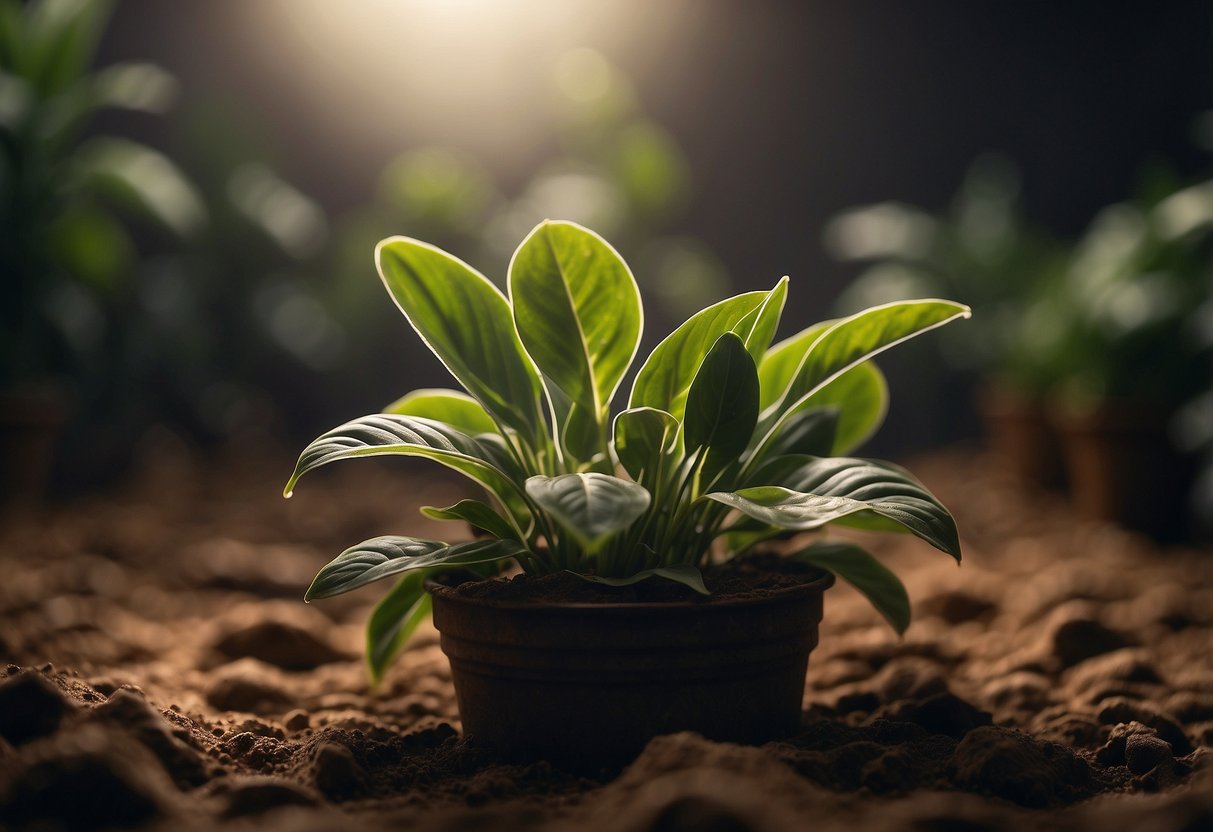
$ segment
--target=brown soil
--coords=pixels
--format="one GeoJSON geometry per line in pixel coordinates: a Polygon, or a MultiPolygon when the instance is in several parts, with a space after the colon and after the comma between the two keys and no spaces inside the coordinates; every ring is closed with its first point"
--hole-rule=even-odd
{"type": "Polygon", "coordinates": [[[861,598],[841,584],[828,592],[821,641],[811,660],[802,731],[785,741],[754,748],[712,743],[688,733],[658,738],[628,767],[586,778],[542,763],[502,765],[462,741],[448,669],[433,629],[425,629],[376,691],[369,690],[361,661],[362,625],[383,584],[310,606],[298,601],[313,572],[346,544],[393,531],[442,538],[451,528],[417,517],[415,507],[457,500],[458,486],[410,463],[346,465],[306,483],[290,503],[276,498],[289,461],[242,456],[200,463],[164,442],[138,481],[124,491],[46,513],[11,515],[0,529],[0,657],[11,664],[0,673],[0,827],[49,829],[148,828],[368,829],[855,830],[1120,829],[1195,830],[1213,827],[1213,566],[1208,552],[1155,546],[1109,527],[1078,523],[1064,507],[1032,502],[989,471],[986,459],[961,453],[920,460],[914,467],[959,517],[965,549],[964,568],[908,537],[867,538],[869,545],[905,578],[914,602],[915,624],[900,641],[861,598]]]}

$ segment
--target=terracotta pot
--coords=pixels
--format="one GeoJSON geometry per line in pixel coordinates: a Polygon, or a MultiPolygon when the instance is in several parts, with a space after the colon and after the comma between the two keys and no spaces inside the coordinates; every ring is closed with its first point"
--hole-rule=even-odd
{"type": "Polygon", "coordinates": [[[0,505],[30,506],[40,503],[45,497],[58,445],[68,418],[68,400],[66,394],[54,385],[41,386],[0,391],[0,474],[0,505]]]}
{"type": "Polygon", "coordinates": [[[1115,523],[1165,540],[1184,537],[1187,532],[1188,494],[1195,475],[1195,461],[1177,451],[1168,438],[1165,415],[1124,406],[1106,405],[1094,411],[1081,413],[1063,408],[1054,409],[1053,416],[1062,438],[1072,501],[1077,511],[1087,518],[1115,523]]]}
{"type": "Polygon", "coordinates": [[[824,574],[803,584],[772,591],[764,596],[728,597],[689,602],[621,603],[511,603],[460,596],[447,587],[430,581],[434,621],[450,664],[465,734],[475,743],[509,759],[543,759],[579,767],[624,763],[656,735],[692,730],[714,740],[756,744],[792,734],[799,728],[809,652],[816,646],[824,591],[834,583],[833,575],[824,574]]]}
{"type": "Polygon", "coordinates": [[[982,422],[987,444],[1003,470],[1026,487],[1059,490],[1065,486],[1065,469],[1059,437],[1045,406],[1040,400],[1017,392],[995,382],[980,387],[976,399],[976,406],[982,422]]]}

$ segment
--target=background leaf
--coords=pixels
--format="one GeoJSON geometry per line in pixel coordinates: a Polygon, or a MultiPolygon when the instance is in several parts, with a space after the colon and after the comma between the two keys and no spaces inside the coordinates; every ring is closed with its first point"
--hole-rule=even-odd
{"type": "Polygon", "coordinates": [[[898,577],[863,548],[853,543],[840,541],[819,541],[795,553],[791,557],[826,570],[848,582],[866,597],[899,635],[903,635],[908,628],[911,620],[911,610],[909,598],[904,586],[898,577]]]}
{"type": "Polygon", "coordinates": [[[546,221],[537,226],[513,254],[508,273],[509,297],[521,342],[544,376],[601,422],[608,405],[636,353],[644,321],[639,292],[631,271],[615,250],[597,234],[575,223],[546,221]]]}
{"type": "Polygon", "coordinates": [[[395,536],[383,536],[370,539],[346,550],[319,571],[305,594],[306,601],[330,597],[348,592],[372,582],[410,570],[441,566],[467,565],[494,562],[519,555],[527,551],[523,544],[510,540],[480,540],[451,544],[425,539],[395,536]]]}
{"type": "Polygon", "coordinates": [[[386,407],[383,412],[398,415],[421,417],[444,423],[472,436],[483,433],[496,433],[498,429],[492,419],[480,404],[470,396],[460,391],[431,388],[424,388],[412,391],[386,407]]]}
{"type": "Polygon", "coordinates": [[[542,508],[553,516],[563,528],[572,534],[587,551],[593,552],[610,537],[626,528],[646,510],[651,502],[649,492],[636,483],[613,476],[593,472],[560,475],[555,477],[535,476],[528,479],[525,485],[527,493],[542,508]]]}
{"type": "Polygon", "coordinates": [[[541,407],[541,386],[538,373],[525,353],[516,332],[509,304],[497,288],[467,264],[431,245],[405,237],[394,237],[381,241],[376,249],[376,262],[384,285],[417,333],[467,391],[503,424],[512,428],[534,446],[545,430],[541,407]]]}

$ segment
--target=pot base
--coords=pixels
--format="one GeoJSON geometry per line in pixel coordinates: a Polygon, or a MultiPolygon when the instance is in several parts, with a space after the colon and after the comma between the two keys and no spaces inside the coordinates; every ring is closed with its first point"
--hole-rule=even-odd
{"type": "Polygon", "coordinates": [[[508,759],[542,759],[573,766],[615,765],[634,757],[656,735],[692,730],[714,740],[758,744],[794,733],[799,725],[809,653],[816,644],[824,591],[834,582],[828,574],[757,597],[716,597],[695,602],[519,604],[465,597],[440,584],[431,583],[434,622],[449,660],[464,728],[469,740],[508,759]]]}

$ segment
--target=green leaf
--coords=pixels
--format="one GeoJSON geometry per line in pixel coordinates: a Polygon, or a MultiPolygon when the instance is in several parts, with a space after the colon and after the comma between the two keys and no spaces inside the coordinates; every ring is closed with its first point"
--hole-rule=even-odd
{"type": "Polygon", "coordinates": [[[600,420],[629,366],[639,345],[643,319],[639,290],[630,269],[614,249],[596,233],[574,223],[546,221],[538,225],[516,250],[508,271],[509,297],[521,342],[542,373],[572,400],[600,420]]]}
{"type": "Polygon", "coordinates": [[[838,320],[828,320],[809,327],[769,348],[759,363],[760,388],[761,392],[760,400],[761,408],[764,412],[783,397],[795,376],[808,350],[823,333],[835,324],[838,320]]]}
{"type": "Polygon", "coordinates": [[[766,296],[761,303],[731,329],[740,336],[756,365],[761,363],[778,327],[787,296],[788,277],[784,276],[766,296]]]}
{"type": "Polygon", "coordinates": [[[443,508],[424,506],[420,509],[425,516],[439,520],[460,520],[501,539],[520,540],[522,536],[519,531],[514,529],[509,522],[483,501],[471,499],[464,499],[451,506],[443,508]]]}
{"type": "Polygon", "coordinates": [[[634,574],[626,578],[613,578],[575,573],[580,577],[587,581],[615,587],[619,587],[633,585],[653,577],[657,577],[683,584],[703,595],[711,594],[703,582],[702,574],[698,568],[692,565],[676,565],[645,570],[634,574]]]}
{"type": "Polygon", "coordinates": [[[651,499],[648,491],[635,482],[604,474],[591,472],[560,475],[555,477],[533,476],[525,482],[526,492],[538,505],[552,515],[564,529],[571,533],[587,551],[594,552],[610,537],[626,528],[648,508],[651,499]]]}
{"type": "Polygon", "coordinates": [[[883,374],[874,363],[866,362],[853,367],[819,388],[803,400],[794,412],[827,407],[838,411],[838,419],[832,448],[822,455],[845,455],[851,453],[875,433],[884,421],[888,405],[888,388],[883,374]]]}
{"type": "Polygon", "coordinates": [[[833,522],[883,530],[908,531],[960,561],[961,554],[957,530],[952,516],[925,488],[901,468],[868,460],[845,458],[809,459],[777,484],[746,488],[734,493],[716,492],[704,496],[729,506],[749,516],[776,527],[800,531],[816,529],[833,522]]]}
{"type": "Polygon", "coordinates": [[[481,540],[452,544],[423,539],[397,536],[384,536],[370,539],[346,550],[319,571],[305,594],[306,601],[330,597],[344,593],[378,580],[411,570],[442,566],[456,566],[494,562],[521,555],[527,551],[523,545],[514,540],[481,540]]]}
{"type": "Polygon", "coordinates": [[[164,113],[177,96],[178,84],[175,77],[157,65],[149,63],[121,63],[111,65],[99,71],[91,81],[90,97],[94,106],[111,107],[153,113],[164,113]]]}
{"type": "Polygon", "coordinates": [[[653,408],[643,407],[625,410],[618,414],[614,423],[614,445],[620,464],[637,482],[653,482],[660,477],[660,472],[668,465],[676,465],[680,460],[681,454],[678,447],[679,423],[670,413],[653,408]]]}
{"type": "Polygon", "coordinates": [[[659,343],[643,364],[634,381],[629,401],[629,408],[650,407],[670,413],[675,419],[682,420],[688,391],[708,350],[724,333],[732,331],[748,314],[760,306],[770,293],[764,292],[750,292],[722,301],[695,314],[659,343]]]}
{"type": "Polygon", "coordinates": [[[834,447],[840,415],[839,409],[835,407],[825,407],[799,410],[783,422],[777,432],[766,446],[764,452],[767,457],[774,458],[791,454],[819,456],[829,455],[834,447]]]}
{"type": "Polygon", "coordinates": [[[416,389],[386,407],[383,412],[397,415],[421,417],[444,423],[470,435],[497,432],[497,427],[485,410],[475,399],[460,391],[440,389],[416,389]]]}
{"type": "Polygon", "coordinates": [[[305,473],[335,461],[362,456],[393,455],[416,456],[432,459],[471,478],[504,499],[518,493],[518,486],[494,464],[494,454],[477,440],[443,423],[424,418],[386,414],[373,414],[351,421],[320,436],[306,447],[299,457],[295,470],[284,489],[284,496],[290,497],[297,482],[305,473]]]}
{"type": "Polygon", "coordinates": [[[603,473],[609,472],[610,462],[607,458],[601,431],[602,427],[598,415],[572,400],[558,387],[550,387],[549,394],[554,422],[557,426],[557,440],[564,456],[566,467],[572,470],[583,471],[593,467],[601,468],[603,473]]]}
{"type": "Polygon", "coordinates": [[[534,446],[545,430],[541,406],[541,381],[519,339],[507,299],[488,280],[465,263],[431,245],[405,237],[394,237],[381,241],[376,248],[376,263],[385,287],[420,337],[454,376],[499,422],[513,429],[534,446]]]}
{"type": "Polygon", "coordinates": [[[366,627],[366,656],[372,683],[380,681],[386,668],[402,650],[419,625],[429,616],[432,606],[432,599],[424,588],[424,581],[433,570],[419,569],[405,573],[390,592],[379,602],[372,612],[366,627]]]}
{"type": "Polygon", "coordinates": [[[847,581],[866,597],[899,635],[903,635],[909,626],[911,618],[910,602],[905,587],[897,576],[861,547],[852,543],[839,541],[819,541],[791,556],[796,559],[826,570],[847,581]]]}
{"type": "Polygon", "coordinates": [[[759,383],[756,368],[740,337],[730,331],[720,336],[705,358],[691,386],[687,397],[684,429],[687,452],[704,447],[708,448],[703,470],[706,481],[730,463],[734,462],[748,445],[754,430],[758,413],[759,383]]]}
{"type": "Polygon", "coordinates": [[[820,387],[852,367],[901,342],[957,319],[970,317],[968,306],[948,301],[928,299],[891,303],[871,308],[836,322],[811,341],[793,377],[779,400],[772,407],[784,416],[820,387]]]}

